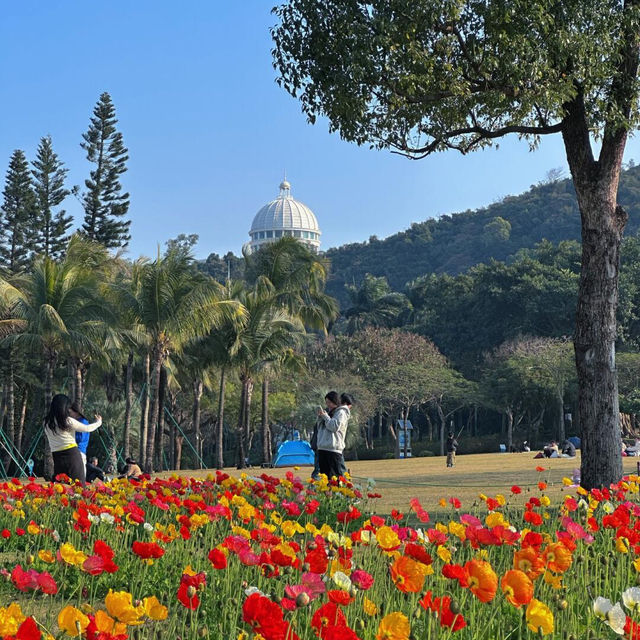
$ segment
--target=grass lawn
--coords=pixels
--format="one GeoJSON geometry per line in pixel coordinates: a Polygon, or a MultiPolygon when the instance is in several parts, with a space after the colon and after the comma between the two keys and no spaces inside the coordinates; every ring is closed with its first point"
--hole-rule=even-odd
{"type": "MultiPolygon", "coordinates": [[[[519,485],[524,492],[509,501],[513,504],[523,504],[527,500],[529,488],[539,493],[536,486],[539,481],[548,482],[547,495],[558,498],[561,492],[568,490],[562,483],[562,477],[571,477],[573,469],[580,467],[580,452],[577,458],[534,459],[535,453],[458,455],[455,468],[446,468],[445,457],[428,457],[394,460],[350,461],[347,465],[355,481],[363,482],[372,477],[376,482],[375,492],[382,494],[382,498],[376,502],[376,510],[381,513],[388,513],[394,508],[401,510],[408,509],[409,500],[413,497],[419,498],[425,509],[435,513],[443,512],[438,503],[441,498],[457,497],[463,502],[463,508],[471,506],[480,493],[490,496],[500,493],[509,496],[512,485],[519,485]],[[536,466],[544,467],[546,471],[537,473],[536,466]]],[[[254,467],[245,471],[250,475],[264,472],[277,477],[282,477],[294,468],[261,469],[254,467]]],[[[622,458],[625,473],[636,473],[639,457],[622,458]]],[[[310,476],[311,467],[301,467],[293,472],[305,480],[310,476]]],[[[198,477],[206,475],[207,471],[185,471],[178,473],[198,477]]],[[[227,472],[233,475],[240,473],[234,468],[228,468],[227,472]]]]}

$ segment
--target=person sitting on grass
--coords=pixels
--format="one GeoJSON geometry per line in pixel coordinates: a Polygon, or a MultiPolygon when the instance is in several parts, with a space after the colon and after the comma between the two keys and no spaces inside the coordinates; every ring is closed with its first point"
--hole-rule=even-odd
{"type": "Polygon", "coordinates": [[[86,482],[92,482],[97,479],[102,480],[100,481],[105,482],[105,474],[103,470],[99,467],[98,463],[98,459],[96,456],[92,456],[87,462],[86,467],[86,482]]]}
{"type": "Polygon", "coordinates": [[[575,446],[571,441],[567,439],[563,444],[562,451],[562,457],[572,457],[570,458],[576,457],[576,450],[575,446]]]}
{"type": "Polygon", "coordinates": [[[142,470],[133,458],[129,457],[125,460],[126,465],[122,473],[119,477],[122,478],[127,478],[136,479],[142,475],[142,470]]]}

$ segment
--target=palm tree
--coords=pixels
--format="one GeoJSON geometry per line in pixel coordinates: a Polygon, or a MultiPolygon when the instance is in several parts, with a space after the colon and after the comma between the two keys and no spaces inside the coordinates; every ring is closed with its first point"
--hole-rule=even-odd
{"type": "Polygon", "coordinates": [[[283,362],[289,357],[293,358],[294,348],[298,343],[304,331],[301,321],[275,302],[275,288],[265,279],[260,279],[252,290],[244,289],[238,291],[238,299],[246,310],[247,317],[246,322],[240,329],[235,339],[235,347],[230,364],[237,370],[241,385],[241,398],[238,425],[238,447],[237,464],[239,469],[246,467],[247,448],[250,436],[250,418],[252,394],[255,379],[264,372],[267,367],[277,362],[283,362]]]}
{"type": "Polygon", "coordinates": [[[285,237],[277,241],[266,245],[256,253],[245,255],[246,264],[245,271],[247,282],[252,285],[261,281],[272,288],[273,303],[286,309],[290,315],[299,318],[307,328],[325,332],[329,324],[338,316],[338,308],[336,300],[324,292],[329,265],[327,260],[312,252],[295,238],[285,237]]]}
{"type": "Polygon", "coordinates": [[[233,301],[223,300],[222,287],[212,279],[196,271],[191,257],[183,251],[171,251],[163,256],[159,254],[155,261],[144,265],[141,272],[139,289],[128,296],[128,309],[149,337],[151,373],[151,408],[145,455],[143,465],[148,472],[153,468],[156,443],[156,429],[162,409],[160,401],[161,371],[171,353],[180,351],[189,341],[206,334],[226,317],[242,317],[243,309],[233,301]]]}
{"type": "MultiPolygon", "coordinates": [[[[104,257],[104,248],[75,236],[71,241],[64,260],[58,263],[47,257],[36,260],[30,273],[13,277],[9,280],[0,279],[0,299],[4,314],[0,321],[0,334],[5,336],[2,343],[7,346],[16,346],[27,352],[38,354],[43,357],[45,369],[44,382],[44,412],[48,409],[53,393],[54,372],[61,357],[79,353],[98,354],[101,346],[97,341],[100,334],[99,328],[111,317],[111,312],[98,287],[96,263],[104,257]]],[[[46,444],[45,475],[50,475],[53,469],[52,458],[46,444]]]]}
{"type": "MultiPolygon", "coordinates": [[[[294,238],[286,237],[273,243],[266,245],[258,252],[245,255],[246,265],[246,274],[248,281],[259,284],[264,291],[270,291],[271,297],[269,302],[273,307],[285,310],[290,317],[298,320],[307,328],[321,331],[326,334],[328,328],[338,315],[337,301],[324,292],[329,266],[328,261],[315,254],[294,238]]],[[[270,462],[271,453],[268,434],[269,366],[262,377],[262,399],[263,457],[265,462],[270,462]]],[[[298,369],[305,364],[299,359],[283,353],[272,360],[272,365],[278,362],[298,369]]]]}
{"type": "Polygon", "coordinates": [[[411,303],[403,293],[392,292],[385,277],[376,277],[367,273],[359,288],[352,286],[347,286],[348,291],[351,302],[351,307],[347,309],[344,315],[348,319],[347,332],[351,335],[367,326],[391,328],[399,326],[402,320],[411,311],[411,303]]]}

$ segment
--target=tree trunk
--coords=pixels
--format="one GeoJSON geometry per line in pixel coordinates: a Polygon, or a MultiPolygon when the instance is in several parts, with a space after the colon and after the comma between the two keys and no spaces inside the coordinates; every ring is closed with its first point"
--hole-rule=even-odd
{"type": "MultiPolygon", "coordinates": [[[[201,460],[202,460],[202,438],[200,422],[201,422],[201,400],[203,392],[203,381],[197,378],[193,383],[194,398],[192,415],[193,429],[195,435],[196,445],[196,450],[198,454],[199,460],[197,461],[199,468],[203,467],[201,460]]],[[[176,450],[176,463],[178,456],[176,450]]]]}
{"type": "Polygon", "coordinates": [[[566,437],[565,431],[564,412],[564,394],[560,390],[557,397],[558,405],[558,414],[557,418],[558,422],[557,424],[558,428],[558,441],[561,446],[564,442],[566,437]]]}
{"type": "Polygon", "coordinates": [[[244,431],[245,453],[247,461],[250,455],[252,442],[250,425],[251,406],[254,384],[252,379],[248,378],[246,382],[246,391],[244,397],[245,404],[244,413],[244,431]]]}
{"type": "Polygon", "coordinates": [[[151,393],[151,405],[150,416],[147,431],[147,439],[144,466],[146,472],[150,473],[153,471],[155,447],[156,432],[158,421],[160,403],[159,402],[160,383],[162,363],[162,356],[159,348],[154,348],[153,353],[152,374],[150,395],[151,393]]]}
{"type": "Polygon", "coordinates": [[[20,417],[16,434],[15,441],[16,448],[22,453],[22,447],[24,436],[24,427],[26,419],[26,415],[28,403],[28,389],[29,388],[25,387],[22,399],[20,414],[20,417]]]}
{"type": "Polygon", "coordinates": [[[183,436],[177,436],[175,442],[175,469],[180,471],[181,467],[181,461],[183,440],[184,440],[183,436]]]}
{"type": "Polygon", "coordinates": [[[221,371],[219,394],[217,431],[216,446],[216,468],[220,470],[224,468],[224,415],[225,402],[226,382],[226,371],[223,367],[221,371]]]}
{"type": "Polygon", "coordinates": [[[440,402],[436,402],[436,408],[439,420],[439,433],[440,451],[440,455],[443,456],[445,455],[445,437],[446,419],[441,406],[440,402]]]}
{"type": "Polygon", "coordinates": [[[262,385],[262,434],[263,456],[263,462],[268,465],[271,461],[271,451],[269,441],[269,382],[267,377],[265,376],[262,385]]]}
{"type": "MultiPolygon", "coordinates": [[[[158,430],[156,438],[157,456],[157,469],[164,470],[164,464],[166,447],[165,436],[165,406],[167,379],[166,369],[162,365],[160,373],[160,383],[158,395],[159,406],[158,409],[158,430]]],[[[169,458],[167,466],[170,467],[172,463],[171,459],[169,458]]]]}
{"type": "MultiPolygon", "coordinates": [[[[574,341],[574,347],[578,381],[578,421],[582,429],[581,482],[584,488],[608,486],[619,481],[622,476],[621,437],[619,426],[618,390],[615,360],[616,319],[620,249],[627,214],[617,203],[618,185],[628,130],[623,123],[608,122],[605,128],[599,158],[594,159],[583,93],[578,85],[575,97],[566,105],[562,133],[581,216],[582,256],[574,341]]],[[[623,28],[626,32],[620,53],[620,66],[610,89],[615,108],[622,118],[632,112],[637,100],[636,78],[638,66],[638,33],[630,19],[623,28]]],[[[628,11],[635,11],[634,2],[628,2],[628,11]]]]}
{"type": "Polygon", "coordinates": [[[244,419],[244,415],[246,408],[245,396],[247,387],[243,379],[242,382],[237,431],[237,446],[236,463],[238,469],[244,469],[246,465],[245,436],[245,431],[244,427],[245,423],[244,419]]]}
{"type": "MultiPolygon", "coordinates": [[[[13,447],[15,436],[15,387],[14,376],[13,355],[10,349],[8,360],[7,387],[6,430],[6,434],[9,442],[13,447]]],[[[15,457],[13,452],[11,452],[11,457],[15,457]]]]}
{"type": "MultiPolygon", "coordinates": [[[[53,377],[56,360],[55,355],[49,355],[46,359],[45,384],[44,393],[44,415],[48,415],[53,395],[53,377]]],[[[45,479],[52,479],[54,467],[53,460],[53,456],[49,444],[48,439],[45,435],[44,440],[44,452],[43,471],[45,479]]]]}
{"type": "Polygon", "coordinates": [[[148,352],[145,354],[143,367],[144,373],[144,378],[142,396],[142,401],[140,425],[139,458],[141,466],[146,469],[146,458],[148,434],[148,428],[150,401],[150,357],[148,352]]]}
{"type": "Polygon", "coordinates": [[[507,452],[512,452],[513,436],[513,424],[514,426],[513,409],[509,408],[505,411],[506,433],[506,444],[507,452]]]}
{"type": "Polygon", "coordinates": [[[408,414],[409,413],[408,408],[404,408],[402,413],[403,419],[403,434],[404,438],[403,449],[403,456],[406,460],[408,456],[408,430],[407,426],[408,414]]]}
{"type": "Polygon", "coordinates": [[[433,422],[429,414],[428,410],[425,410],[425,418],[427,423],[428,429],[428,439],[431,443],[433,440],[434,431],[433,422]]]}
{"type": "Polygon", "coordinates": [[[134,356],[133,352],[130,352],[127,361],[125,379],[125,414],[124,421],[123,444],[123,451],[125,459],[130,456],[130,444],[131,418],[133,390],[133,366],[134,356]]]}
{"type": "Polygon", "coordinates": [[[72,359],[72,364],[74,387],[74,395],[73,400],[77,405],[80,411],[82,411],[82,404],[84,392],[83,385],[83,378],[81,366],[79,359],[72,359]]]}

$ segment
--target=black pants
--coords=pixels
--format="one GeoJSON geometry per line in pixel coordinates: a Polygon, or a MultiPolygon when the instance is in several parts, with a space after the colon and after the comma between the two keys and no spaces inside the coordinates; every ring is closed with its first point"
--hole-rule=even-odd
{"type": "Polygon", "coordinates": [[[344,473],[344,460],[342,454],[334,452],[322,450],[318,450],[318,462],[319,460],[320,473],[325,474],[330,479],[333,477],[338,477],[344,473]]]}
{"type": "Polygon", "coordinates": [[[74,447],[63,451],[53,452],[54,468],[54,480],[60,474],[65,474],[73,480],[79,480],[83,485],[85,482],[85,467],[78,447],[74,447]]]}

